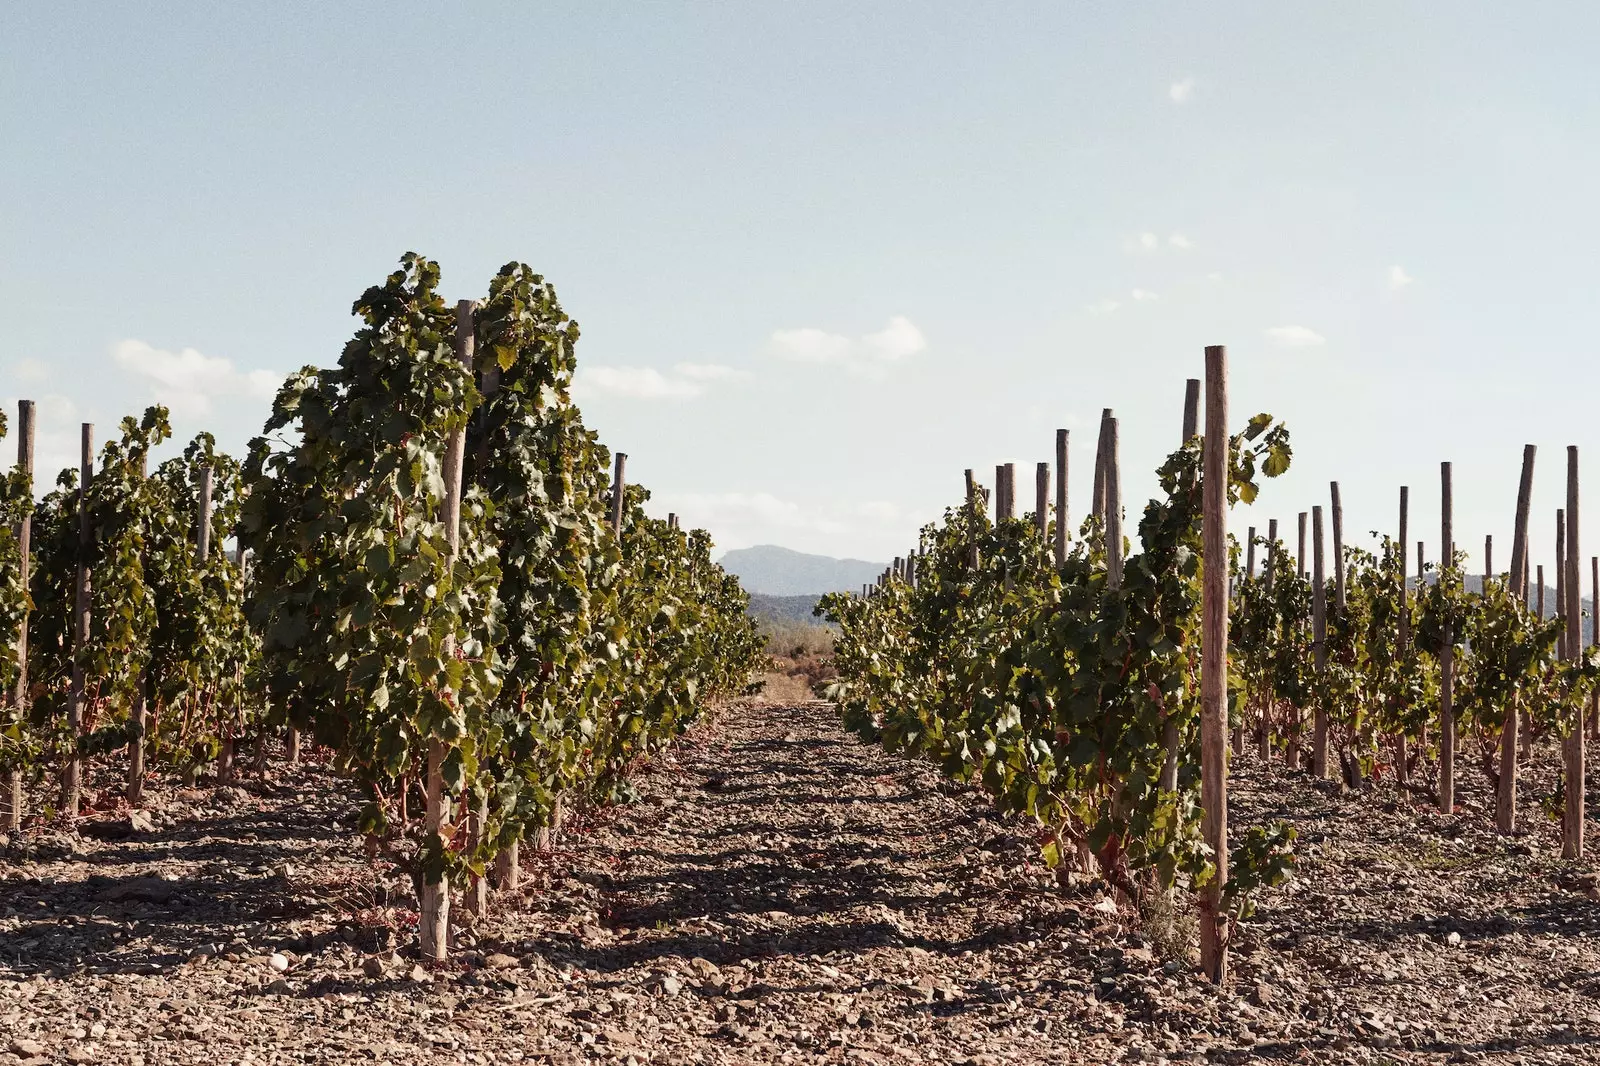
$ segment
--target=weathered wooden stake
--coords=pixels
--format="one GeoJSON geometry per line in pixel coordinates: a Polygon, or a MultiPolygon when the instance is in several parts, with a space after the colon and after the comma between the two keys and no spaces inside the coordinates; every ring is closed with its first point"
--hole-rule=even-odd
{"type": "Polygon", "coordinates": [[[1097,446],[1093,492],[1093,514],[1100,517],[1104,516],[1106,508],[1106,495],[1105,480],[1107,456],[1107,439],[1108,425],[1113,416],[1113,409],[1105,408],[1102,413],[1097,446]]]}
{"type": "MultiPolygon", "coordinates": [[[[1579,515],[1579,455],[1577,446],[1569,446],[1567,450],[1568,465],[1567,474],[1565,601],[1567,656],[1575,662],[1583,658],[1581,599],[1579,515]]],[[[1585,787],[1585,709],[1581,702],[1575,710],[1576,719],[1565,742],[1564,806],[1562,856],[1569,860],[1582,858],[1584,853],[1585,787]]]]}
{"type": "Polygon", "coordinates": [[[1256,529],[1253,525],[1247,528],[1246,561],[1244,580],[1249,581],[1255,580],[1256,529]]]}
{"type": "Polygon", "coordinates": [[[1343,552],[1343,516],[1341,496],[1338,482],[1334,481],[1330,483],[1331,522],[1335,584],[1335,608],[1341,614],[1345,611],[1346,603],[1345,562],[1343,552]]]}
{"type": "Polygon", "coordinates": [[[1069,531],[1068,484],[1069,458],[1069,431],[1063,428],[1056,431],[1055,526],[1054,544],[1056,566],[1061,567],[1066,560],[1069,531]]]}
{"type": "Polygon", "coordinates": [[[1278,552],[1277,541],[1278,519],[1269,519],[1264,567],[1264,583],[1267,589],[1272,589],[1277,564],[1278,552]]]}
{"type": "MultiPolygon", "coordinates": [[[[31,481],[33,477],[36,433],[36,406],[32,400],[19,401],[17,469],[31,481]]],[[[21,828],[25,805],[22,775],[20,770],[7,771],[3,787],[0,791],[0,827],[13,830],[21,828]]],[[[30,696],[28,684],[28,630],[29,614],[25,612],[19,627],[17,647],[17,676],[14,694],[14,703],[20,718],[26,719],[30,696]]],[[[24,590],[29,589],[31,578],[31,514],[18,521],[15,530],[19,553],[19,583],[24,590]]]]}
{"type": "Polygon", "coordinates": [[[1226,351],[1221,345],[1206,348],[1206,417],[1203,465],[1203,566],[1202,701],[1201,722],[1203,831],[1217,867],[1216,875],[1207,886],[1201,916],[1201,966],[1212,982],[1220,986],[1227,976],[1227,921],[1221,897],[1228,877],[1227,787],[1228,560],[1227,533],[1228,432],[1226,351]]]}
{"type": "MultiPolygon", "coordinates": [[[[81,739],[86,701],[86,681],[83,651],[90,639],[91,574],[85,562],[80,562],[76,570],[73,639],[74,659],[71,674],[68,709],[69,749],[62,778],[61,810],[69,818],[77,818],[81,799],[82,760],[77,748],[81,739]]],[[[87,504],[87,489],[93,475],[94,424],[84,422],[81,427],[81,461],[78,493],[79,529],[79,546],[81,557],[87,559],[92,543],[92,526],[87,504]]]]}
{"type": "Polygon", "coordinates": [[[1120,490],[1119,428],[1117,419],[1113,417],[1106,421],[1106,466],[1105,489],[1106,504],[1105,519],[1105,534],[1107,577],[1108,588],[1120,589],[1123,572],[1122,504],[1120,490]]]}
{"type": "MultiPolygon", "coordinates": [[[[1453,702],[1454,663],[1453,652],[1454,633],[1447,620],[1443,626],[1443,646],[1440,657],[1441,682],[1440,693],[1440,750],[1439,795],[1441,811],[1447,815],[1454,810],[1454,781],[1456,732],[1453,702]]],[[[1441,566],[1439,582],[1457,578],[1453,536],[1452,466],[1450,462],[1441,462],[1441,566]]]]}
{"type": "MultiPolygon", "coordinates": [[[[1410,618],[1407,600],[1408,518],[1409,490],[1407,486],[1401,486],[1399,492],[1399,528],[1396,549],[1399,565],[1399,617],[1397,641],[1397,657],[1403,657],[1409,638],[1410,618]]],[[[1409,758],[1407,736],[1401,731],[1396,733],[1394,739],[1396,755],[1396,780],[1403,785],[1409,781],[1409,758]]],[[[1421,573],[1419,568],[1418,576],[1420,592],[1421,573]]]]}
{"type": "MultiPolygon", "coordinates": [[[[1557,540],[1555,564],[1555,600],[1553,613],[1555,617],[1564,618],[1566,613],[1566,548],[1565,509],[1558,509],[1556,519],[1556,534],[1557,540]]],[[[1558,655],[1562,658],[1566,658],[1568,653],[1565,627],[1562,627],[1558,643],[1558,655]]]]}
{"type": "MultiPolygon", "coordinates": [[[[421,890],[418,930],[421,953],[425,958],[441,961],[449,956],[450,887],[447,880],[430,881],[424,876],[421,890]]],[[[460,550],[460,520],[463,492],[463,473],[465,446],[465,424],[447,438],[444,459],[445,498],[443,515],[449,560],[453,563],[460,550]]],[[[447,753],[444,745],[439,739],[429,739],[425,785],[425,832],[439,837],[449,821],[450,799],[445,792],[442,775],[442,766],[447,753]]],[[[463,367],[472,367],[475,347],[475,302],[468,300],[458,301],[455,344],[456,355],[463,367]]],[[[621,491],[615,491],[613,505],[614,527],[621,508],[621,491]]],[[[453,639],[446,637],[446,660],[454,655],[453,639]]],[[[620,487],[620,476],[613,484],[620,487]]],[[[621,457],[619,452],[619,475],[621,471],[621,457]]]]}
{"type": "Polygon", "coordinates": [[[1297,555],[1298,577],[1304,581],[1307,577],[1307,532],[1308,512],[1299,512],[1298,517],[1298,538],[1297,555]]]}
{"type": "MultiPolygon", "coordinates": [[[[1267,543],[1265,552],[1263,582],[1266,589],[1270,591],[1273,587],[1278,554],[1277,549],[1277,536],[1278,524],[1277,519],[1270,519],[1268,524],[1267,543]]],[[[1260,709],[1260,718],[1258,734],[1258,756],[1264,764],[1270,761],[1271,753],[1271,704],[1263,703],[1260,709]]]]}
{"type": "Polygon", "coordinates": [[[1327,764],[1329,720],[1321,689],[1326,662],[1326,606],[1323,520],[1322,509],[1319,505],[1312,508],[1313,554],[1312,600],[1313,612],[1313,643],[1314,665],[1319,681],[1313,717],[1312,774],[1320,779],[1327,777],[1327,764]]]}
{"type": "Polygon", "coordinates": [[[1050,463],[1040,461],[1036,466],[1036,498],[1035,525],[1041,537],[1048,537],[1050,510],[1050,463]]]}
{"type": "Polygon", "coordinates": [[[1508,577],[1512,589],[1524,603],[1528,602],[1527,574],[1528,560],[1528,529],[1531,505],[1531,493],[1537,448],[1532,443],[1524,446],[1522,467],[1518,488],[1512,553],[1508,577]]]}
{"type": "Polygon", "coordinates": [[[620,545],[622,537],[622,529],[626,496],[626,479],[625,470],[627,457],[625,453],[617,452],[614,461],[614,471],[611,504],[611,523],[614,537],[620,545]]]}

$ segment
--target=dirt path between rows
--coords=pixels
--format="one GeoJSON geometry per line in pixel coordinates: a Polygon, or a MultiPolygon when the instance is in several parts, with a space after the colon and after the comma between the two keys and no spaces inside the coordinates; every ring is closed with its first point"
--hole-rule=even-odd
{"type": "MultiPolygon", "coordinates": [[[[427,972],[411,954],[409,887],[398,873],[363,860],[348,790],[315,767],[243,788],[156,792],[155,825],[114,840],[37,828],[0,854],[0,1049],[25,1062],[934,1063],[1600,1061],[1600,890],[1588,869],[1554,862],[1543,834],[1507,845],[1491,835],[1470,781],[1461,815],[1445,820],[1392,791],[1340,797],[1300,776],[1266,777],[1244,760],[1235,781],[1235,821],[1287,816],[1301,826],[1305,869],[1241,931],[1232,983],[1219,996],[1137,918],[1116,913],[1097,885],[1063,887],[1039,864],[1027,825],[998,816],[982,796],[846,736],[828,705],[733,707],[640,776],[641,801],[574,826],[553,854],[527,856],[524,890],[460,937],[457,964],[427,972]]],[[[100,836],[127,821],[107,813],[100,836]]]]}

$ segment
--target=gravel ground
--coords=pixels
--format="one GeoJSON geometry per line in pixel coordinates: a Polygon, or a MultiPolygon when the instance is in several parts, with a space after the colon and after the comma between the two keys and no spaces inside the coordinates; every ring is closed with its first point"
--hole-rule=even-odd
{"type": "MultiPolygon", "coordinates": [[[[1478,775],[1463,767],[1462,811],[1449,819],[1427,811],[1424,799],[1380,787],[1353,796],[1243,760],[1235,777],[1234,823],[1284,816],[1300,825],[1303,869],[1240,930],[1231,982],[1220,994],[1199,977],[1159,924],[1119,913],[1096,885],[1062,885],[1037,863],[1028,826],[996,815],[981,796],[846,737],[827,704],[733,706],[641,775],[642,802],[573,824],[554,852],[526,855],[523,890],[497,896],[493,915],[461,931],[454,963],[428,971],[411,954],[410,887],[394,869],[364,860],[348,791],[314,765],[240,788],[154,791],[148,828],[107,805],[77,833],[37,827],[0,852],[0,1046],[24,1062],[841,1063],[1361,1062],[1600,1062],[1600,890],[1589,866],[1556,862],[1554,829],[1536,815],[1536,831],[1506,843],[1493,836],[1478,775]]],[[[1536,754],[1527,807],[1555,770],[1555,749],[1536,754]]]]}

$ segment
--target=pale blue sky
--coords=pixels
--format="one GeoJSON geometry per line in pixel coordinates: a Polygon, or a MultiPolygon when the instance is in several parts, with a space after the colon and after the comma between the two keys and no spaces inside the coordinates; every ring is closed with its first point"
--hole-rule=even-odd
{"type": "MultiPolygon", "coordinates": [[[[1437,553],[1438,460],[1455,461],[1458,541],[1477,556],[1489,531],[1504,565],[1521,444],[1540,443],[1535,560],[1550,563],[1565,444],[1583,445],[1593,502],[1600,499],[1594,248],[1600,247],[1600,102],[1592,56],[1600,11],[1585,4],[1409,3],[597,5],[273,5],[27,5],[10,10],[0,44],[0,396],[41,400],[43,462],[66,463],[80,418],[112,425],[158,396],[173,403],[180,434],[211,427],[234,450],[260,427],[271,382],[296,365],[333,362],[354,327],[349,304],[410,248],[440,259],[451,296],[479,295],[498,265],[516,257],[549,275],[582,328],[583,412],[658,498],[731,548],[757,542],[882,559],[912,543],[918,523],[959,498],[962,468],[1026,462],[1020,497],[1031,499],[1031,462],[1049,457],[1056,425],[1075,429],[1074,522],[1083,513],[1097,412],[1110,405],[1121,417],[1128,498],[1143,501],[1159,457],[1177,441],[1184,377],[1199,375],[1204,344],[1230,345],[1236,422],[1263,408],[1290,421],[1296,469],[1236,526],[1278,515],[1286,528],[1339,477],[1351,534],[1393,525],[1396,486],[1413,485],[1413,527],[1437,553]]],[[[1600,546],[1598,504],[1585,508],[1586,542],[1600,546]]]]}

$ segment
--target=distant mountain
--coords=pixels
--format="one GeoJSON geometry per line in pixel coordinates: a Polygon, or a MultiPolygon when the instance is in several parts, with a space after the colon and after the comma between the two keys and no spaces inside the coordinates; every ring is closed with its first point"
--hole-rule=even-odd
{"type": "Polygon", "coordinates": [[[760,621],[821,625],[825,623],[814,615],[814,609],[821,596],[814,594],[787,596],[771,596],[753,592],[750,596],[749,614],[760,621]]]}
{"type": "Polygon", "coordinates": [[[724,569],[736,575],[747,591],[768,596],[813,596],[836,591],[859,591],[862,585],[875,581],[887,564],[807,554],[772,545],[761,545],[726,552],[719,561],[724,569]]]}

